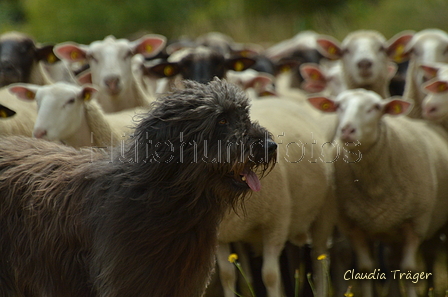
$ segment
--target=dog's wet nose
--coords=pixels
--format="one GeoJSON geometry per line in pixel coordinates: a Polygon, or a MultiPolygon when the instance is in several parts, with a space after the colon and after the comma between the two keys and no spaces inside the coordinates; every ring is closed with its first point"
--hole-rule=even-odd
{"type": "Polygon", "coordinates": [[[267,148],[269,153],[272,153],[276,151],[277,147],[276,141],[275,143],[273,140],[268,139],[267,144],[267,148]]]}

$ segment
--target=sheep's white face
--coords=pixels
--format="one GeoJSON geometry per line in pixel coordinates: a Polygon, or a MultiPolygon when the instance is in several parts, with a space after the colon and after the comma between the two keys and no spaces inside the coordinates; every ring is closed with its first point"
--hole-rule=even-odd
{"type": "Polygon", "coordinates": [[[76,134],[85,119],[84,110],[84,101],[82,97],[82,88],[66,84],[57,83],[52,85],[44,86],[40,87],[37,91],[35,97],[38,107],[38,113],[35,124],[33,134],[34,137],[41,138],[53,141],[63,141],[72,137],[76,134]]]}
{"type": "Polygon", "coordinates": [[[334,100],[324,97],[318,96],[308,98],[308,101],[316,108],[325,112],[337,112],[339,119],[335,134],[335,138],[345,143],[345,147],[349,149],[364,150],[369,149],[377,140],[379,136],[379,130],[381,118],[384,114],[396,115],[405,114],[409,109],[411,103],[402,100],[394,99],[383,99],[375,92],[363,89],[351,89],[341,92],[334,100]]]}
{"type": "Polygon", "coordinates": [[[336,132],[335,139],[339,139],[343,142],[350,142],[354,144],[360,144],[364,147],[368,147],[375,142],[378,136],[378,124],[380,119],[383,114],[383,101],[381,97],[374,92],[365,90],[358,89],[356,90],[351,90],[343,91],[336,99],[339,122],[336,132]]]}
{"type": "Polygon", "coordinates": [[[420,86],[425,81],[423,72],[418,67],[419,65],[437,62],[441,62],[448,63],[448,34],[443,31],[434,29],[429,29],[427,30],[423,30],[415,34],[414,36],[407,46],[406,51],[410,53],[411,60],[414,60],[418,70],[416,72],[414,79],[416,85],[420,86]]]}
{"type": "Polygon", "coordinates": [[[126,40],[122,39],[117,40],[110,37],[102,41],[93,42],[89,47],[87,51],[87,58],[91,68],[92,79],[92,83],[100,87],[100,89],[104,90],[111,95],[117,95],[128,90],[125,88],[131,84],[132,74],[131,60],[134,54],[130,42],[126,40]]]}
{"type": "Polygon", "coordinates": [[[385,48],[385,39],[378,35],[368,35],[360,34],[356,35],[348,36],[342,43],[343,58],[342,58],[345,70],[348,76],[356,85],[361,86],[373,84],[378,78],[383,77],[387,74],[387,69],[388,57],[385,48]]]}
{"type": "Polygon", "coordinates": [[[89,62],[91,74],[93,84],[97,86],[102,90],[111,95],[118,96],[122,94],[126,94],[132,86],[132,58],[136,53],[141,54],[146,57],[150,57],[159,53],[164,47],[166,43],[166,37],[159,35],[152,34],[146,35],[135,41],[129,41],[125,39],[117,39],[112,36],[107,36],[104,40],[92,42],[90,45],[82,45],[69,42],[57,45],[54,49],[55,54],[59,57],[71,63],[76,62],[89,62]]]}
{"type": "Polygon", "coordinates": [[[422,114],[423,118],[436,122],[444,120],[448,117],[448,66],[441,66],[437,72],[437,78],[428,82],[428,83],[424,85],[425,92],[429,93],[424,97],[422,103],[422,114]]]}
{"type": "Polygon", "coordinates": [[[443,120],[448,117],[448,93],[446,92],[444,93],[440,93],[428,94],[424,99],[422,103],[422,116],[426,119],[437,122],[443,120]]]}

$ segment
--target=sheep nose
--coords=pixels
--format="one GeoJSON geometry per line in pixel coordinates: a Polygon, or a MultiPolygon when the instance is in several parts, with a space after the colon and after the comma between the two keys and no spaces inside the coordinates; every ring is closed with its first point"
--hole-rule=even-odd
{"type": "Polygon", "coordinates": [[[106,77],[104,80],[104,82],[108,89],[112,94],[115,94],[119,92],[120,90],[119,83],[120,85],[120,79],[119,77],[115,75],[113,75],[106,77]]]}
{"type": "Polygon", "coordinates": [[[429,117],[433,116],[438,112],[438,108],[435,106],[426,106],[428,107],[424,108],[423,112],[423,116],[425,117],[429,117]]]}
{"type": "Polygon", "coordinates": [[[348,140],[352,139],[352,137],[356,132],[356,128],[349,124],[348,124],[341,128],[341,138],[344,140],[348,140]]]}
{"type": "Polygon", "coordinates": [[[365,70],[369,70],[372,66],[373,64],[371,60],[367,59],[363,59],[361,60],[357,63],[358,67],[359,68],[365,70]]]}
{"type": "Polygon", "coordinates": [[[43,129],[36,129],[35,131],[34,129],[33,136],[36,138],[40,139],[46,136],[47,134],[47,130],[43,129]]]}
{"type": "Polygon", "coordinates": [[[267,149],[269,154],[270,152],[270,154],[275,152],[277,148],[277,146],[276,142],[275,142],[270,139],[268,139],[267,144],[267,149]]]}

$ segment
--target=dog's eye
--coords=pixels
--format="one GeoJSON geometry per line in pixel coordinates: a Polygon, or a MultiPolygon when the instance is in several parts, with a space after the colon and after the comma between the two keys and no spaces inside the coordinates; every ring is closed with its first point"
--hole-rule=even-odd
{"type": "Polygon", "coordinates": [[[228,123],[227,119],[223,118],[219,120],[218,123],[220,125],[224,125],[228,124],[228,123]]]}

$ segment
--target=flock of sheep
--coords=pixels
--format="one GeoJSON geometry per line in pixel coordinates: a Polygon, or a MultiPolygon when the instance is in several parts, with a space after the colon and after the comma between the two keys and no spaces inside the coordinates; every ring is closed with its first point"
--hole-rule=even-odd
{"type": "MultiPolygon", "coordinates": [[[[0,38],[0,104],[0,135],[22,135],[59,142],[76,148],[95,147],[110,149],[132,135],[134,116],[148,109],[157,96],[182,87],[183,78],[206,83],[217,76],[241,87],[252,100],[251,117],[273,134],[278,146],[278,161],[273,170],[263,178],[261,191],[255,192],[241,207],[227,214],[220,225],[217,258],[220,279],[225,297],[235,296],[237,288],[237,271],[227,260],[234,244],[243,260],[248,251],[239,243],[244,243],[263,258],[261,274],[268,297],[285,296],[279,259],[287,241],[299,246],[311,243],[315,296],[328,296],[331,284],[335,296],[343,296],[348,283],[338,282],[352,261],[335,252],[340,241],[348,244],[348,256],[354,251],[357,272],[370,273],[384,264],[391,270],[416,273],[422,270],[417,260],[420,253],[427,259],[426,267],[432,267],[433,250],[425,249],[425,242],[437,239],[446,227],[448,215],[448,63],[448,33],[438,29],[427,29],[419,32],[405,31],[388,40],[379,32],[366,30],[353,31],[340,42],[333,37],[306,31],[266,49],[254,44],[238,44],[229,37],[215,32],[200,37],[167,42],[164,36],[153,34],[131,41],[110,36],[87,45],[67,42],[48,47],[37,44],[30,37],[18,32],[5,33],[0,38]],[[393,257],[379,257],[375,251],[380,241],[393,257]],[[327,276],[329,266],[340,274],[332,274],[333,283],[329,284],[327,276]]],[[[354,284],[364,297],[374,296],[378,282],[366,280],[354,284]]],[[[417,296],[416,282],[405,278],[406,296],[417,296]]],[[[391,280],[388,296],[399,296],[399,280],[391,280]]]]}

